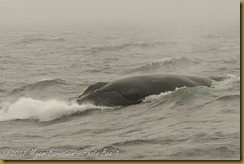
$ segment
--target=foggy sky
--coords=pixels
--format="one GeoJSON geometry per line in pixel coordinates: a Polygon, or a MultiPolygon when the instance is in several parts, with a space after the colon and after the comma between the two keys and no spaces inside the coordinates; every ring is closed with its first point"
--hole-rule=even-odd
{"type": "Polygon", "coordinates": [[[149,21],[174,20],[211,20],[215,21],[222,20],[238,20],[240,13],[240,0],[0,0],[0,23],[39,22],[63,22],[67,21],[72,22],[95,21],[149,21]]]}

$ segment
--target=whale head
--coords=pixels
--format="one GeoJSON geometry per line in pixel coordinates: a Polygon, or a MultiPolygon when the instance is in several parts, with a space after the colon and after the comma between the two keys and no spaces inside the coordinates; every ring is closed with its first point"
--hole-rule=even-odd
{"type": "Polygon", "coordinates": [[[126,106],[139,103],[143,100],[139,99],[131,99],[126,95],[125,94],[115,90],[109,90],[105,87],[107,83],[103,82],[100,82],[93,85],[92,85],[85,90],[83,94],[78,97],[76,101],[77,101],[78,104],[89,103],[93,104],[97,106],[109,106],[107,107],[116,106],[126,106]]]}

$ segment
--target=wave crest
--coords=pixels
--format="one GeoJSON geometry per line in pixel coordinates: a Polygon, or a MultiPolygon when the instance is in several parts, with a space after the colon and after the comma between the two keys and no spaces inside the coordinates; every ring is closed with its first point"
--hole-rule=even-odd
{"type": "Polygon", "coordinates": [[[14,93],[22,91],[29,90],[42,89],[49,86],[59,85],[60,84],[64,85],[68,84],[64,82],[66,81],[59,79],[43,79],[39,81],[37,81],[37,82],[25,85],[22,86],[13,90],[12,93],[14,93]]]}
{"type": "Polygon", "coordinates": [[[33,36],[29,37],[26,37],[14,43],[18,45],[25,44],[39,43],[46,42],[61,42],[66,41],[65,38],[62,37],[50,38],[42,36],[33,36]]]}
{"type": "Polygon", "coordinates": [[[161,69],[159,68],[170,69],[176,69],[182,66],[187,66],[192,64],[196,64],[199,62],[196,60],[185,57],[167,57],[158,60],[147,63],[132,70],[130,71],[133,72],[147,72],[152,70],[161,69]]]}
{"type": "Polygon", "coordinates": [[[96,105],[88,104],[84,104],[80,105],[76,103],[68,103],[63,101],[53,100],[45,101],[37,100],[30,98],[23,97],[11,104],[5,102],[0,104],[0,121],[19,120],[39,120],[40,122],[51,121],[60,118],[72,115],[78,113],[86,112],[87,111],[93,109],[103,110],[108,108],[109,107],[94,106],[96,105]]]}
{"type": "Polygon", "coordinates": [[[174,44],[176,43],[167,42],[163,43],[165,42],[156,42],[152,43],[126,43],[118,45],[105,46],[101,46],[91,47],[88,51],[92,53],[101,52],[114,51],[118,51],[126,49],[135,48],[153,48],[159,46],[163,46],[167,44],[174,44]]]}

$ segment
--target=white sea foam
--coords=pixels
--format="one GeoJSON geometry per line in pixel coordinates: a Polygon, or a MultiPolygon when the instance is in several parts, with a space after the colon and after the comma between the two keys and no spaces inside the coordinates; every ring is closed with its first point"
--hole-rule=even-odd
{"type": "Polygon", "coordinates": [[[20,119],[22,120],[27,119],[32,119],[41,121],[49,121],[66,116],[85,111],[91,109],[96,109],[103,110],[109,107],[101,107],[90,104],[84,104],[80,105],[76,103],[68,103],[64,101],[52,100],[45,101],[37,100],[31,98],[27,98],[23,97],[13,103],[1,103],[0,106],[0,121],[4,121],[20,119]]]}
{"type": "Polygon", "coordinates": [[[160,93],[161,94],[150,95],[144,98],[143,101],[144,102],[150,102],[156,100],[160,98],[162,98],[171,94],[174,92],[175,92],[182,89],[187,88],[185,86],[183,87],[177,88],[173,91],[169,91],[160,93]]]}
{"type": "Polygon", "coordinates": [[[230,89],[234,86],[232,85],[236,85],[235,84],[240,82],[240,77],[237,76],[232,74],[228,74],[224,76],[224,80],[219,81],[215,82],[214,81],[212,87],[215,88],[223,90],[230,89]]]}
{"type": "Polygon", "coordinates": [[[144,102],[150,102],[156,100],[160,98],[162,98],[171,94],[174,92],[178,91],[179,90],[187,88],[185,86],[183,87],[177,88],[173,91],[161,92],[160,94],[150,95],[144,98],[143,101],[144,102]]]}
{"type": "Polygon", "coordinates": [[[172,93],[174,91],[169,91],[167,92],[163,92],[159,94],[155,95],[151,95],[144,98],[143,101],[144,102],[150,102],[158,99],[166,96],[172,93]]]}

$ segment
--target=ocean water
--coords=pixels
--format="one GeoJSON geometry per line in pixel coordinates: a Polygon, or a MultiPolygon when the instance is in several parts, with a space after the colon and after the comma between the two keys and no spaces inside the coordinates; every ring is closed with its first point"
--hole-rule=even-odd
{"type": "Polygon", "coordinates": [[[191,23],[187,22],[169,23],[106,23],[86,23],[34,24],[0,26],[0,33],[0,159],[12,159],[43,160],[47,159],[60,160],[210,160],[240,160],[240,27],[239,22],[191,23]],[[210,87],[180,88],[174,91],[150,96],[144,99],[143,103],[126,107],[104,107],[87,104],[78,105],[75,100],[87,87],[97,82],[114,80],[118,78],[134,75],[152,73],[164,73],[220,77],[224,79],[215,83],[210,87]]]}

